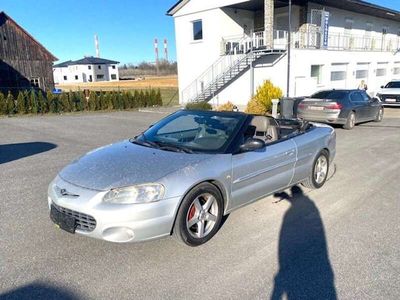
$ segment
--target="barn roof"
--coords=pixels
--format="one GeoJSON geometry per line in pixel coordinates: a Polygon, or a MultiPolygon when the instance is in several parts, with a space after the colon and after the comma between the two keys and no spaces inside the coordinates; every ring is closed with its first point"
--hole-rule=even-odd
{"type": "Polygon", "coordinates": [[[53,67],[59,67],[59,68],[63,67],[67,67],[71,65],[91,65],[114,64],[118,64],[119,62],[117,61],[100,58],[90,56],[92,57],[85,57],[82,59],[74,61],[70,60],[54,65],[53,67]]]}
{"type": "Polygon", "coordinates": [[[56,57],[39,42],[30,34],[23,28],[14,20],[3,11],[0,11],[0,20],[3,19],[9,20],[12,24],[21,30],[24,34],[28,36],[28,37],[31,41],[39,46],[44,52],[48,54],[52,61],[56,61],[59,59],[56,57]]]}

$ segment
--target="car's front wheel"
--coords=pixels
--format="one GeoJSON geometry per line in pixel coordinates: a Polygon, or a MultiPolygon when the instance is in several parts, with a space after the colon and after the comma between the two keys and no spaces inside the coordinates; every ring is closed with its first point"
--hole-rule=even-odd
{"type": "Polygon", "coordinates": [[[191,190],[185,197],[182,202],[178,212],[173,230],[173,234],[176,239],[190,246],[198,246],[205,243],[213,237],[218,230],[221,223],[223,212],[223,199],[219,190],[215,186],[210,183],[202,183],[191,190]]]}
{"type": "Polygon", "coordinates": [[[311,173],[307,179],[302,183],[304,186],[309,188],[316,189],[321,188],[324,184],[326,182],[329,170],[329,155],[327,151],[326,150],[322,150],[318,155],[314,161],[311,173]]]}

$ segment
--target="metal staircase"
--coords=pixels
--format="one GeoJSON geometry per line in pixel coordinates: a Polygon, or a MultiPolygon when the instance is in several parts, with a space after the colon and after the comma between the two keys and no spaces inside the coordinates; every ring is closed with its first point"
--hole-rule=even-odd
{"type": "Polygon", "coordinates": [[[251,64],[261,57],[268,55],[283,55],[286,51],[285,46],[280,49],[269,49],[264,46],[264,36],[260,33],[254,33],[253,38],[246,37],[234,40],[230,39],[229,42],[225,41],[221,48],[225,51],[217,60],[186,88],[182,92],[183,103],[192,102],[210,101],[213,98],[226,87],[250,68],[251,64]]]}

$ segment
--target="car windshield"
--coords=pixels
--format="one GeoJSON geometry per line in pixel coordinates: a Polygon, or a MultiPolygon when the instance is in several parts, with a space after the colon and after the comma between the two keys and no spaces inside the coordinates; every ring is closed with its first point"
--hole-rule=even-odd
{"type": "Polygon", "coordinates": [[[342,99],[346,97],[348,93],[348,91],[320,91],[322,92],[318,92],[312,95],[310,98],[319,99],[330,99],[337,100],[342,99]]]}
{"type": "Polygon", "coordinates": [[[400,81],[394,81],[387,83],[388,84],[384,87],[387,88],[400,88],[400,81]]]}
{"type": "Polygon", "coordinates": [[[134,140],[132,142],[140,143],[144,146],[159,148],[163,150],[192,153],[192,152],[209,153],[223,153],[236,135],[246,117],[244,114],[236,113],[228,113],[201,111],[190,111],[184,110],[171,115],[157,123],[134,140]]]}

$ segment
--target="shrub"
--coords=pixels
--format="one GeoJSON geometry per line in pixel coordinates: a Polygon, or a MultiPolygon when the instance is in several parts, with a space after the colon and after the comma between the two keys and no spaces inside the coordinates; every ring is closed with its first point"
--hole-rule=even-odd
{"type": "Polygon", "coordinates": [[[26,113],[27,109],[27,105],[24,93],[20,91],[18,94],[17,99],[17,107],[16,109],[19,114],[23,114],[26,113]]]}
{"type": "Polygon", "coordinates": [[[282,97],[282,90],[278,87],[274,86],[271,81],[267,80],[258,88],[256,94],[248,103],[246,110],[247,113],[263,115],[272,111],[272,99],[278,99],[282,97]]]}
{"type": "Polygon", "coordinates": [[[156,98],[156,105],[161,106],[163,105],[163,103],[160,89],[157,89],[156,98]]]}
{"type": "Polygon", "coordinates": [[[212,110],[212,106],[207,102],[203,101],[201,102],[195,102],[187,103],[185,107],[186,109],[191,110],[212,110]]]}
{"type": "Polygon", "coordinates": [[[234,107],[235,107],[234,104],[229,101],[228,102],[217,107],[217,111],[233,111],[234,107]]]}
{"type": "Polygon", "coordinates": [[[67,94],[66,93],[62,93],[60,96],[59,100],[62,112],[71,112],[72,108],[72,106],[69,100],[69,98],[67,94]]]}
{"type": "Polygon", "coordinates": [[[16,109],[15,105],[15,101],[14,97],[11,92],[9,92],[6,99],[6,113],[9,114],[14,114],[16,109]]]}
{"type": "Polygon", "coordinates": [[[43,115],[43,113],[47,113],[49,110],[48,104],[46,99],[41,91],[38,91],[38,98],[37,96],[39,106],[39,110],[43,115]]]}
{"type": "Polygon", "coordinates": [[[89,95],[88,104],[88,110],[92,111],[96,110],[96,93],[92,91],[91,91],[89,95]]]}
{"type": "Polygon", "coordinates": [[[1,114],[5,115],[7,111],[6,100],[4,94],[0,92],[0,114],[1,114]]]}

